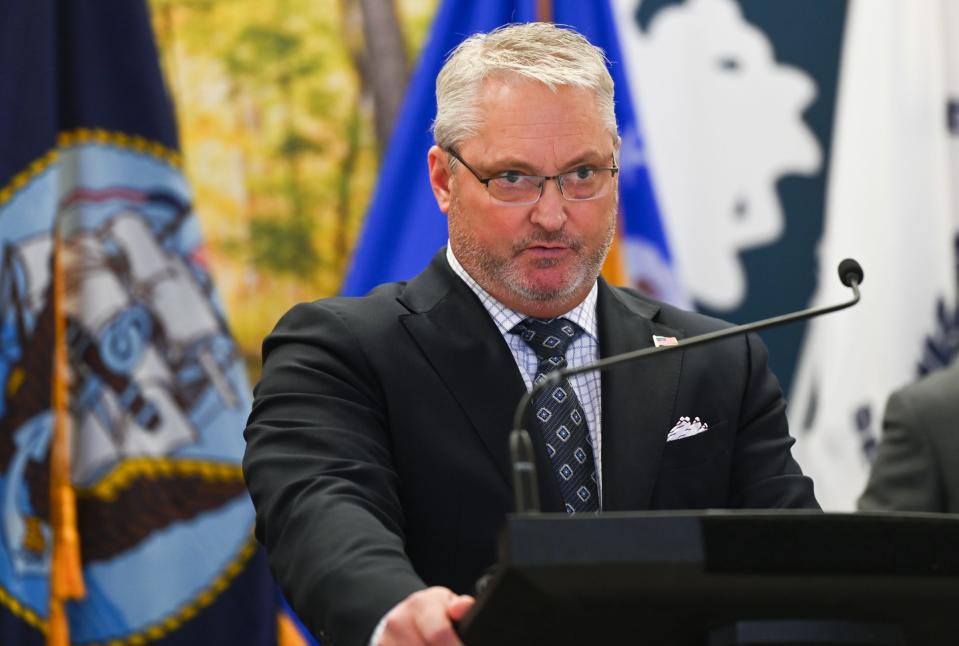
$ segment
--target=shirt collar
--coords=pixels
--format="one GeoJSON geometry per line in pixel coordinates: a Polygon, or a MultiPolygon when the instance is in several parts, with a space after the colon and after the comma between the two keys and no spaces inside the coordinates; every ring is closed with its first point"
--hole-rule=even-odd
{"type": "MultiPolygon", "coordinates": [[[[490,315],[497,327],[504,336],[508,335],[514,327],[528,317],[510,308],[499,301],[478,284],[459,262],[453,253],[451,245],[447,244],[446,258],[453,272],[462,279],[478,297],[490,315]]],[[[596,308],[598,289],[598,285],[595,281],[593,286],[583,301],[571,310],[561,316],[568,319],[577,325],[596,342],[598,339],[596,308]]]]}

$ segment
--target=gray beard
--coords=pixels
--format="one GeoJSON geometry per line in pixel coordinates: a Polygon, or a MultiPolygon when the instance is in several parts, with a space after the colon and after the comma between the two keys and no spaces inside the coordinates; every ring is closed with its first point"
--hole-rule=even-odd
{"type": "MultiPolygon", "coordinates": [[[[470,272],[473,278],[488,292],[507,291],[518,299],[533,302],[561,301],[569,298],[585,285],[596,280],[612,243],[616,228],[615,217],[610,218],[610,225],[603,244],[591,253],[583,256],[584,241],[569,236],[566,232],[539,230],[513,244],[510,257],[505,260],[491,256],[469,230],[459,227],[459,207],[454,199],[448,213],[450,239],[457,258],[470,272]],[[515,260],[520,251],[535,243],[560,243],[570,248],[577,255],[577,261],[571,270],[569,280],[557,287],[546,289],[537,286],[525,277],[515,260]]],[[[560,260],[544,259],[537,262],[536,266],[544,269],[558,264],[560,260]]]]}

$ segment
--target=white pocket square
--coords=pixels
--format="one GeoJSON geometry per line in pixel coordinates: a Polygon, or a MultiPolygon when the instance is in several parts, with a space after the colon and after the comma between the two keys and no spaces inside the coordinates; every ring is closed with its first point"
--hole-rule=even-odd
{"type": "Polygon", "coordinates": [[[689,417],[680,417],[678,421],[672,429],[668,432],[666,440],[668,442],[685,438],[707,431],[709,427],[706,422],[701,421],[699,417],[696,417],[691,421],[689,417]]]}

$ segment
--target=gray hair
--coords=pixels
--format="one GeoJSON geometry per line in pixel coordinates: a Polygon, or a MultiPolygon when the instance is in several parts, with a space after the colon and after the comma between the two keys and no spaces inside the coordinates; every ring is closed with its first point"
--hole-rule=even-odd
{"type": "Polygon", "coordinates": [[[603,50],[593,45],[582,35],[570,28],[542,22],[508,25],[469,37],[450,53],[436,80],[437,114],[433,124],[433,133],[437,145],[444,149],[454,149],[466,139],[477,134],[482,124],[478,96],[484,81],[489,78],[523,79],[541,83],[553,90],[560,86],[571,86],[590,90],[594,93],[600,118],[618,147],[619,138],[614,108],[614,84],[606,66],[607,61],[603,50]]]}

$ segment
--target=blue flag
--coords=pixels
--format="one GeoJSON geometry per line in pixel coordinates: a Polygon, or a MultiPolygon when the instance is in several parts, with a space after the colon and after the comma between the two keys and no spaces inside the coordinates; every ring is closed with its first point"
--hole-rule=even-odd
{"type": "Polygon", "coordinates": [[[627,75],[628,63],[620,46],[617,26],[608,0],[585,3],[572,0],[556,0],[554,9],[556,22],[573,27],[595,45],[603,49],[610,64],[610,71],[615,87],[615,110],[621,137],[619,188],[620,196],[620,245],[625,265],[624,269],[630,285],[651,296],[681,306],[688,305],[687,298],[673,268],[673,260],[650,175],[638,111],[633,106],[631,90],[627,75]]]}
{"type": "Polygon", "coordinates": [[[342,290],[346,295],[361,295],[382,282],[408,279],[420,272],[447,239],[446,220],[436,205],[430,186],[425,154],[433,143],[430,127],[435,116],[435,80],[448,53],[471,34],[490,30],[502,24],[535,20],[535,0],[492,0],[481,2],[444,0],[435,16],[429,38],[421,54],[396,122],[360,239],[342,290]]]}
{"type": "MultiPolygon", "coordinates": [[[[446,219],[434,202],[427,171],[426,152],[434,142],[429,130],[435,114],[435,79],[448,53],[470,35],[510,23],[536,20],[535,0],[501,0],[479,3],[457,0],[443,1],[409,88],[392,137],[361,236],[342,292],[356,296],[383,282],[409,279],[420,271],[447,239],[446,219]]],[[[632,105],[611,10],[607,1],[587,2],[572,0],[557,0],[553,5],[555,22],[573,27],[606,52],[617,89],[616,111],[623,139],[620,186],[622,212],[621,232],[627,259],[635,260],[626,272],[637,285],[658,296],[677,301],[669,267],[671,260],[643,154],[641,131],[632,105]]]]}
{"type": "Polygon", "coordinates": [[[182,172],[172,107],[163,84],[146,4],[129,0],[3,2],[0,13],[0,291],[0,644],[41,644],[49,627],[51,555],[50,451],[54,416],[51,394],[57,379],[68,379],[68,414],[72,436],[70,480],[76,493],[76,516],[85,596],[66,606],[71,643],[136,644],[276,643],[276,608],[273,585],[252,537],[253,513],[239,469],[250,392],[239,353],[231,337],[205,261],[203,242],[182,172]],[[54,329],[62,321],[69,360],[66,376],[53,370],[54,329]],[[53,298],[55,253],[65,288],[62,300],[53,298]]]}

